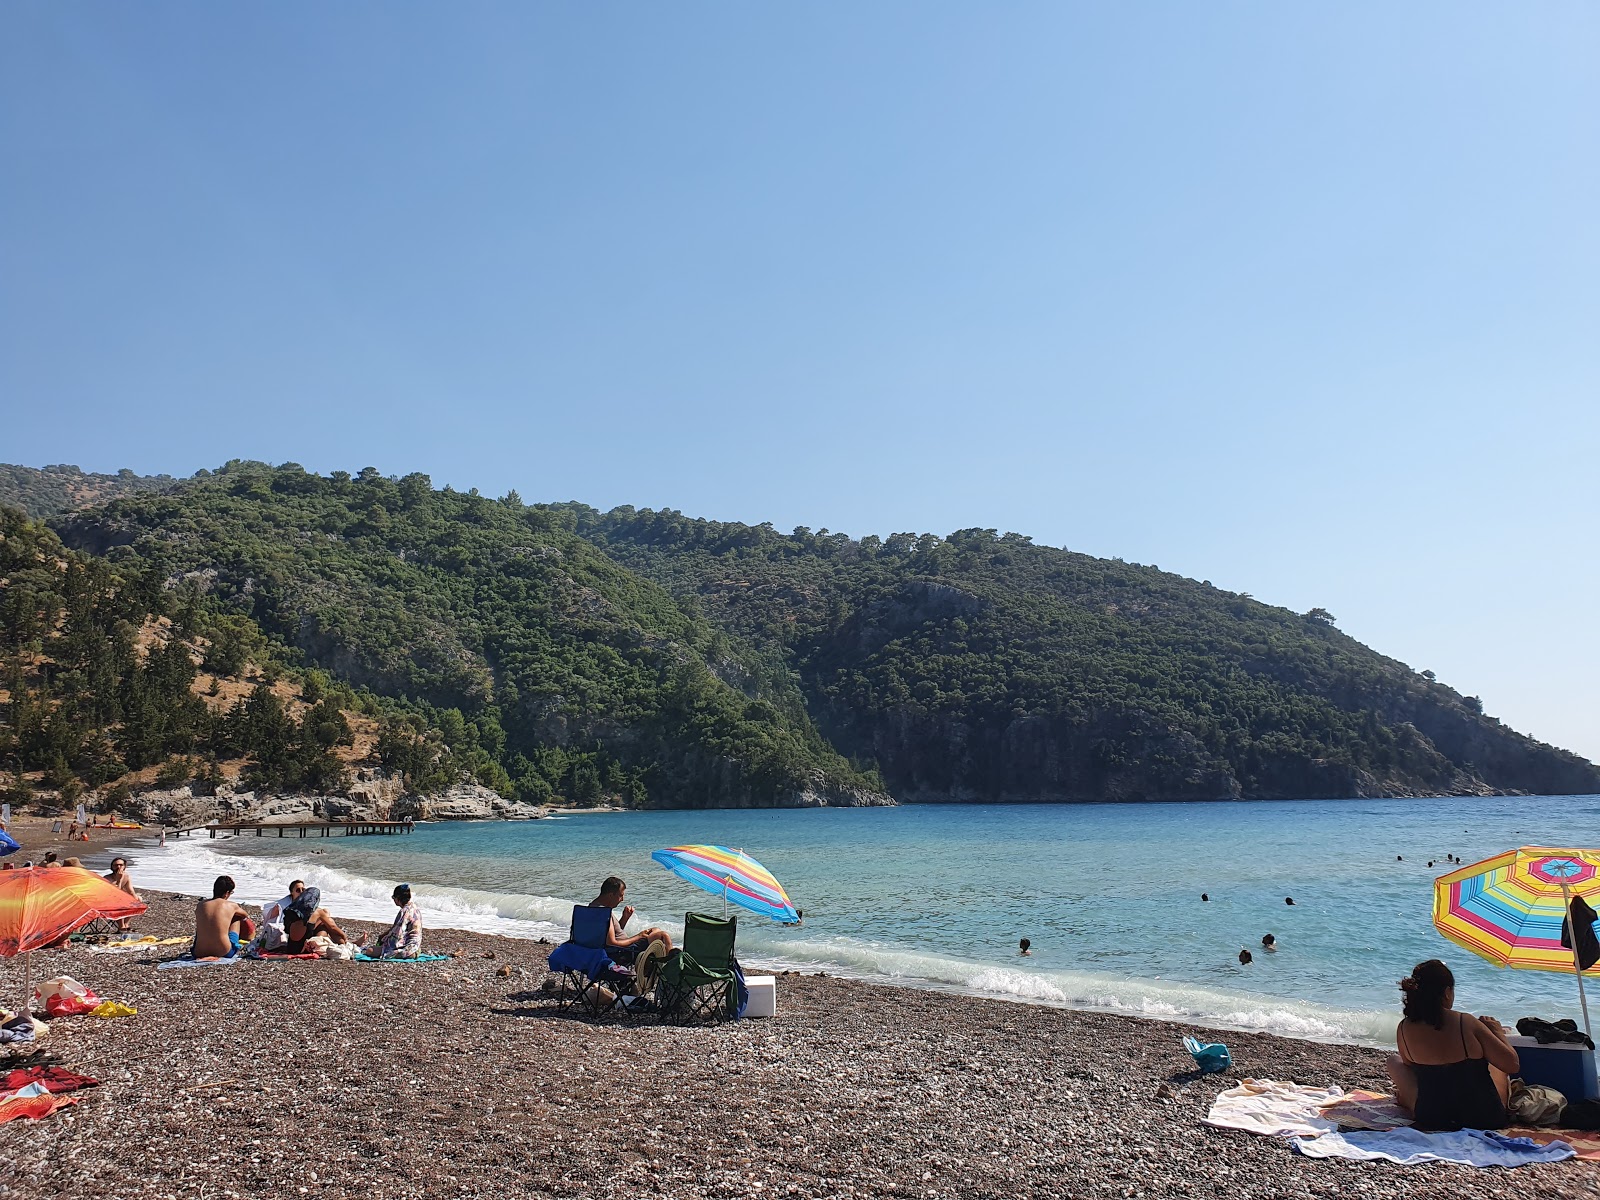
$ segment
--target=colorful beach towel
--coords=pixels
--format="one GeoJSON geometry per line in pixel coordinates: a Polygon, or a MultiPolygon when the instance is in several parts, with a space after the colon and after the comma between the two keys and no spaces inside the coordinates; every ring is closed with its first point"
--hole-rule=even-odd
{"type": "Polygon", "coordinates": [[[158,969],[177,969],[233,965],[241,961],[240,955],[226,958],[208,958],[198,959],[183,957],[172,959],[158,964],[158,969]]]}
{"type": "Polygon", "coordinates": [[[1584,1130],[1568,1130],[1557,1127],[1534,1128],[1530,1127],[1509,1127],[1501,1132],[1512,1137],[1526,1138],[1540,1144],[1546,1144],[1557,1141],[1563,1142],[1572,1147],[1578,1159],[1600,1162],[1600,1131],[1584,1130]]]}
{"type": "Polygon", "coordinates": [[[1338,1123],[1323,1112],[1323,1106],[1346,1097],[1339,1087],[1319,1088],[1246,1078],[1237,1086],[1218,1094],[1203,1122],[1209,1125],[1271,1136],[1314,1135],[1338,1130],[1338,1123]]]}
{"type": "Polygon", "coordinates": [[[420,954],[413,958],[379,958],[357,955],[348,961],[366,963],[407,964],[433,962],[447,960],[449,956],[441,954],[420,954]]]}
{"type": "Polygon", "coordinates": [[[1517,1167],[1537,1163],[1561,1161],[1576,1156],[1572,1146],[1558,1140],[1542,1145],[1527,1138],[1511,1137],[1495,1131],[1465,1130],[1454,1132],[1425,1132],[1411,1128],[1382,1131],[1351,1132],[1333,1131],[1310,1137],[1291,1137],[1290,1146],[1305,1157],[1340,1158],[1368,1161],[1383,1160],[1406,1166],[1439,1161],[1477,1167],[1517,1167]]]}
{"type": "Polygon", "coordinates": [[[1323,1115],[1334,1121],[1342,1130],[1386,1130],[1409,1126],[1414,1123],[1410,1114],[1399,1106],[1391,1095],[1359,1089],[1354,1089],[1341,1097],[1326,1103],[1322,1107],[1323,1115]]]}
{"type": "Polygon", "coordinates": [[[82,947],[92,954],[120,954],[157,947],[192,943],[192,937],[184,936],[165,938],[157,938],[152,935],[139,938],[123,940],[101,944],[89,944],[82,947]]]}
{"type": "Polygon", "coordinates": [[[15,1092],[34,1084],[40,1085],[47,1091],[53,1094],[75,1091],[81,1088],[99,1086],[99,1080],[63,1068],[52,1066],[34,1066],[14,1069],[0,1076],[0,1092],[15,1092]]]}
{"type": "Polygon", "coordinates": [[[40,1119],[60,1108],[78,1102],[75,1096],[52,1094],[43,1083],[31,1083],[18,1090],[0,1093],[0,1124],[19,1118],[40,1119]]]}

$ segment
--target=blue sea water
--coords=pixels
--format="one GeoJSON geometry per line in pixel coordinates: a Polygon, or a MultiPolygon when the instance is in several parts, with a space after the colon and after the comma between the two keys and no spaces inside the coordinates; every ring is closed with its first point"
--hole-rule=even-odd
{"type": "Polygon", "coordinates": [[[1470,862],[1520,844],[1593,845],[1600,796],[1571,797],[1097,805],[970,806],[589,814],[534,822],[425,824],[406,837],[201,839],[139,851],[134,873],[140,886],[199,892],[220,872],[235,876],[243,901],[275,900],[291,876],[319,885],[335,913],[388,919],[393,882],[413,883],[429,923],[526,937],[563,937],[571,905],[588,901],[609,873],[628,879],[630,900],[646,921],[675,926],[688,908],[719,913],[720,903],[652,863],[651,850],[692,841],[740,846],[770,868],[806,915],[803,927],[781,927],[747,913],[739,924],[741,958],[757,966],[796,968],[1076,1007],[1097,1007],[1317,1038],[1380,1043],[1392,1037],[1400,979],[1419,960],[1442,956],[1457,973],[1459,1005],[1503,1018],[1577,1015],[1572,976],[1496,969],[1442,939],[1431,924],[1432,881],[1451,852],[1470,862]],[[1270,955],[1259,944],[1270,931],[1282,949],[1270,955]],[[1021,937],[1033,940],[1032,958],[1017,955],[1021,937]],[[1256,956],[1248,966],[1236,961],[1243,946],[1256,956]]]}

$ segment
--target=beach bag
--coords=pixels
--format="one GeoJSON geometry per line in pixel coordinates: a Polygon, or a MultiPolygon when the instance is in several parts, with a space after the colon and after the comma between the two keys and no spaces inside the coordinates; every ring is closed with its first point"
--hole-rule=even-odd
{"type": "Polygon", "coordinates": [[[1534,1126],[1552,1126],[1559,1123],[1566,1105],[1566,1097],[1556,1089],[1546,1085],[1528,1084],[1520,1079],[1512,1079],[1508,1111],[1519,1123],[1534,1126]]]}
{"type": "Polygon", "coordinates": [[[46,1016],[51,1019],[88,1013],[101,1003],[101,998],[77,980],[67,976],[59,976],[42,983],[35,994],[44,1001],[46,1016]]]}
{"type": "Polygon", "coordinates": [[[1188,1035],[1182,1041],[1203,1073],[1218,1073],[1231,1067],[1231,1057],[1226,1045],[1219,1043],[1202,1043],[1188,1035]]]}

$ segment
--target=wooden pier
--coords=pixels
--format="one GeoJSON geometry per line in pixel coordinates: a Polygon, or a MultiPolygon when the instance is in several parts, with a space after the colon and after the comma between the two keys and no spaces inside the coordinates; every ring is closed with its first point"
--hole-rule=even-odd
{"type": "Polygon", "coordinates": [[[311,822],[260,822],[229,824],[214,824],[203,826],[213,840],[219,832],[240,835],[252,830],[258,838],[267,831],[275,831],[279,838],[286,837],[286,831],[294,831],[297,837],[318,836],[324,837],[336,835],[353,836],[380,834],[402,834],[414,832],[415,821],[346,820],[334,822],[321,821],[311,822]]]}

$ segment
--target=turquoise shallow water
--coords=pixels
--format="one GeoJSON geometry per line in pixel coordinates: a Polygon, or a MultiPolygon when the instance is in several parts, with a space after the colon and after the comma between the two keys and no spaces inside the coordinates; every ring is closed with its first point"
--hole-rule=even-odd
{"type": "Polygon", "coordinates": [[[246,901],[277,898],[292,875],[319,885],[337,913],[385,917],[393,881],[413,882],[431,923],[530,937],[561,934],[573,902],[587,902],[607,873],[628,879],[630,900],[648,921],[676,925],[687,907],[720,912],[720,902],[669,875],[648,859],[651,849],[687,842],[716,842],[743,848],[769,866],[807,916],[802,928],[782,928],[750,915],[740,922],[741,956],[755,964],[802,967],[914,985],[961,989],[1040,1002],[1174,1016],[1312,1037],[1379,1042],[1392,1035],[1399,979],[1419,959],[1442,956],[1457,972],[1462,1006],[1503,1017],[1577,1015],[1572,977],[1495,969],[1443,940],[1431,927],[1431,882],[1452,852],[1471,862],[1518,844],[1593,844],[1600,796],[1536,798],[1127,805],[970,806],[598,814],[526,823],[423,825],[411,837],[205,840],[140,852],[134,874],[142,885],[199,892],[217,872],[233,874],[246,901]],[[1015,945],[1023,935],[1034,941],[1034,957],[1018,958],[1015,945]],[[1276,955],[1258,949],[1267,931],[1281,942],[1276,955]],[[1248,945],[1256,961],[1241,967],[1236,954],[1248,945]]]}

